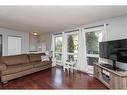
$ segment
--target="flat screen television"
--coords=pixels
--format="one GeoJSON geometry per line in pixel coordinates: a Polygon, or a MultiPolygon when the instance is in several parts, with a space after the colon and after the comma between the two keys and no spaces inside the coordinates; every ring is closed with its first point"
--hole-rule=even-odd
{"type": "Polygon", "coordinates": [[[117,68],[116,65],[116,61],[121,62],[127,63],[127,39],[119,39],[121,40],[116,40],[110,41],[100,42],[99,45],[99,52],[100,50],[99,55],[102,59],[103,58],[109,59],[113,61],[113,68],[117,69],[115,68],[117,68]]]}

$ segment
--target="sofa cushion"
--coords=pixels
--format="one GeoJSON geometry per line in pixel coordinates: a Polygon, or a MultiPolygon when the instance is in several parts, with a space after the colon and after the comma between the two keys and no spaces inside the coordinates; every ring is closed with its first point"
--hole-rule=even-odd
{"type": "Polygon", "coordinates": [[[5,64],[1,63],[0,64],[0,71],[8,69],[7,68],[7,66],[5,64]]]}
{"type": "Polygon", "coordinates": [[[39,54],[30,54],[28,55],[29,57],[30,62],[34,62],[41,61],[41,56],[43,55],[39,54]]]}
{"type": "Polygon", "coordinates": [[[51,62],[50,61],[47,61],[43,62],[35,62],[29,63],[33,65],[33,67],[39,67],[51,64],[51,62]]]}
{"type": "Polygon", "coordinates": [[[1,72],[3,76],[4,75],[11,74],[19,72],[33,68],[33,65],[31,64],[21,64],[17,65],[7,66],[7,69],[1,72]]]}
{"type": "Polygon", "coordinates": [[[6,64],[7,65],[13,65],[20,64],[29,63],[29,60],[27,55],[23,54],[22,55],[18,55],[8,56],[3,56],[1,59],[2,63],[6,64]]]}

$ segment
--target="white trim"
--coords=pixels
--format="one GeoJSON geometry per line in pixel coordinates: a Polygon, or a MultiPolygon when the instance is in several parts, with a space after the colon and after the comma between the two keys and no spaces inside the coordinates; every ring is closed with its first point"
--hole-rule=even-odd
{"type": "Polygon", "coordinates": [[[95,57],[99,58],[99,54],[86,54],[87,57],[95,57]]]}
{"type": "Polygon", "coordinates": [[[54,35],[53,33],[54,37],[61,37],[62,34],[56,34],[54,35]]]}
{"type": "Polygon", "coordinates": [[[65,31],[66,36],[69,35],[78,34],[78,31],[74,31],[72,32],[68,32],[66,33],[65,31]]]}
{"type": "Polygon", "coordinates": [[[89,32],[100,31],[104,30],[104,26],[99,26],[101,27],[97,27],[88,29],[84,29],[85,32],[89,32]]]}
{"type": "Polygon", "coordinates": [[[79,53],[71,53],[67,52],[67,55],[77,55],[79,53]]]}
{"type": "MultiPolygon", "coordinates": [[[[83,27],[82,29],[82,33],[83,41],[81,42],[84,42],[84,50],[83,48],[84,52],[84,60],[83,60],[85,64],[84,67],[85,65],[85,72],[88,72],[87,59],[86,53],[87,55],[86,46],[86,42],[85,31],[83,27]]],[[[81,65],[81,67],[82,67],[82,66],[81,65]]]]}
{"type": "Polygon", "coordinates": [[[58,52],[54,51],[55,52],[53,53],[62,54],[62,52],[58,52]]]}
{"type": "Polygon", "coordinates": [[[58,63],[62,63],[62,61],[60,60],[56,60],[56,65],[58,63]]]}
{"type": "Polygon", "coordinates": [[[107,24],[104,24],[104,28],[103,37],[103,39],[101,40],[106,41],[108,40],[108,33],[107,28],[107,24]]]}
{"type": "Polygon", "coordinates": [[[65,33],[63,31],[62,35],[63,39],[62,44],[63,45],[62,48],[62,65],[64,66],[67,58],[66,53],[66,39],[67,41],[65,33]]]}

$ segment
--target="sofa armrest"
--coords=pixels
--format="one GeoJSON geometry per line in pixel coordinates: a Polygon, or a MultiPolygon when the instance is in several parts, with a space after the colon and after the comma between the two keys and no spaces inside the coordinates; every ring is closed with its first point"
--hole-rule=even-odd
{"type": "Polygon", "coordinates": [[[2,63],[0,63],[0,71],[6,70],[7,68],[6,64],[2,63]]]}

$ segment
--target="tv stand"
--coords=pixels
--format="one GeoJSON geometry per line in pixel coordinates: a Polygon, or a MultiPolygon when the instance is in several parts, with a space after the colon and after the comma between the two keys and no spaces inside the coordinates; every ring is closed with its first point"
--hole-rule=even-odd
{"type": "Polygon", "coordinates": [[[109,65],[105,64],[99,63],[98,64],[94,64],[94,74],[95,78],[96,78],[100,81],[106,86],[110,89],[127,89],[127,71],[120,69],[119,68],[116,72],[116,68],[114,71],[113,67],[114,66],[112,66],[108,64],[109,65]]]}
{"type": "Polygon", "coordinates": [[[123,70],[117,67],[114,68],[112,65],[108,64],[99,64],[102,66],[111,70],[118,71],[126,71],[124,70],[123,70]]]}
{"type": "Polygon", "coordinates": [[[116,61],[114,59],[113,61],[113,69],[115,70],[119,70],[119,69],[116,65],[116,61]]]}

